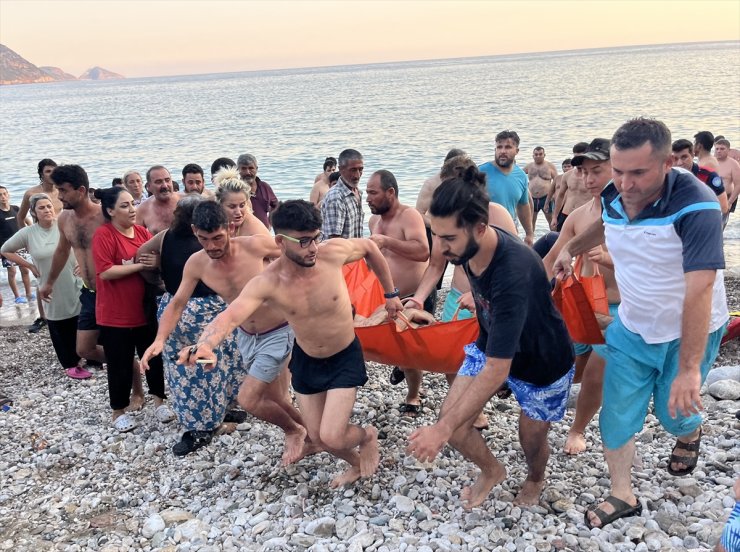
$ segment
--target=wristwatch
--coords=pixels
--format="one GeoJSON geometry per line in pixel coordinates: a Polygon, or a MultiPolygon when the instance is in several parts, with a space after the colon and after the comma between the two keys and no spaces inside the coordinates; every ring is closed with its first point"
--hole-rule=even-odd
{"type": "Polygon", "coordinates": [[[400,293],[398,289],[399,288],[394,288],[394,291],[389,293],[384,293],[384,298],[389,299],[399,297],[400,293]]]}

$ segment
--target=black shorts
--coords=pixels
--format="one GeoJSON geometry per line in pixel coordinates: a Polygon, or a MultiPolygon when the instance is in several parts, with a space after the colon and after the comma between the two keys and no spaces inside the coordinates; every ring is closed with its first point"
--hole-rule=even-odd
{"type": "Polygon", "coordinates": [[[95,311],[96,295],[94,291],[86,287],[82,287],[80,291],[80,298],[81,308],[78,319],[77,329],[85,331],[92,330],[99,330],[99,326],[97,324],[95,311]]]}
{"type": "MultiPolygon", "coordinates": [[[[433,238],[432,233],[430,227],[426,226],[426,232],[429,248],[430,254],[431,254],[433,243],[433,238]]],[[[442,288],[444,276],[448,266],[448,261],[445,261],[444,268],[442,274],[439,279],[436,286],[436,290],[440,290],[442,288]]]]}
{"type": "Polygon", "coordinates": [[[561,231],[564,223],[568,216],[561,211],[558,215],[557,220],[556,231],[559,232],[561,231]]]}
{"type": "Polygon", "coordinates": [[[533,212],[537,212],[544,209],[546,207],[547,203],[547,196],[543,196],[538,198],[533,198],[533,212]]]}
{"type": "Polygon", "coordinates": [[[292,386],[296,393],[306,395],[315,394],[338,388],[355,388],[363,385],[368,381],[363,354],[359,340],[356,336],[352,343],[343,350],[331,356],[324,358],[315,358],[308,355],[302,350],[297,341],[294,344],[289,367],[292,374],[292,386]]]}
{"type": "Polygon", "coordinates": [[[10,268],[18,265],[16,265],[16,264],[4,257],[1,258],[2,262],[2,266],[5,268],[10,268]]]}

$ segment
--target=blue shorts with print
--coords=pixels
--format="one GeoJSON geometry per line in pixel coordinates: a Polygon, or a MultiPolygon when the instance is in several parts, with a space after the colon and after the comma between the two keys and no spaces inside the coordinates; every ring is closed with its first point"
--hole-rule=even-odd
{"type": "MultiPolygon", "coordinates": [[[[533,420],[551,422],[561,420],[565,413],[570,389],[575,372],[575,368],[574,366],[562,377],[549,385],[540,387],[510,376],[507,379],[508,386],[512,391],[526,416],[533,420]]],[[[457,375],[475,377],[484,367],[487,359],[485,354],[472,342],[464,347],[465,358],[457,375]]]]}

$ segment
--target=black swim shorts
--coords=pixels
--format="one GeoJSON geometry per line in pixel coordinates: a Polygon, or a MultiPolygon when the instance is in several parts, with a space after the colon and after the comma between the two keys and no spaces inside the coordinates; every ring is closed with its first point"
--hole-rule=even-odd
{"type": "Polygon", "coordinates": [[[289,365],[292,376],[292,385],[296,393],[307,395],[325,392],[332,389],[360,387],[368,381],[363,354],[359,340],[356,336],[352,343],[342,351],[325,358],[315,358],[308,355],[302,350],[297,341],[294,343],[292,355],[289,365]]]}
{"type": "Polygon", "coordinates": [[[547,204],[547,196],[543,196],[538,198],[533,198],[533,210],[535,213],[539,211],[544,211],[544,209],[547,204]]]}
{"type": "Polygon", "coordinates": [[[95,330],[99,330],[99,326],[97,325],[95,312],[96,296],[95,292],[86,287],[82,287],[80,291],[80,297],[81,309],[78,318],[78,322],[77,329],[85,331],[95,330]]]}

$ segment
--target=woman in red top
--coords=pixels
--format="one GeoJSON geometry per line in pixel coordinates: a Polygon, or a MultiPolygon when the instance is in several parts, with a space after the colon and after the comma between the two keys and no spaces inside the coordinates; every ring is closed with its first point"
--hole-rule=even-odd
{"type": "MultiPolygon", "coordinates": [[[[110,404],[113,411],[114,427],[121,432],[131,431],[137,425],[125,411],[129,403],[133,377],[132,365],[135,350],[141,356],[154,339],[157,328],[148,327],[143,304],[145,288],[145,282],[138,273],[157,264],[151,256],[145,256],[137,263],[135,259],[138,248],[152,237],[146,228],[135,224],[135,209],[133,197],[123,187],[114,187],[96,190],[95,197],[100,199],[103,214],[107,222],[98,228],[93,237],[92,249],[96,270],[96,316],[108,366],[107,370],[110,404]]],[[[163,371],[161,357],[157,357],[157,363],[150,362],[146,375],[149,391],[154,397],[156,418],[163,423],[174,419],[174,414],[164,402],[165,397],[163,371]]]]}

